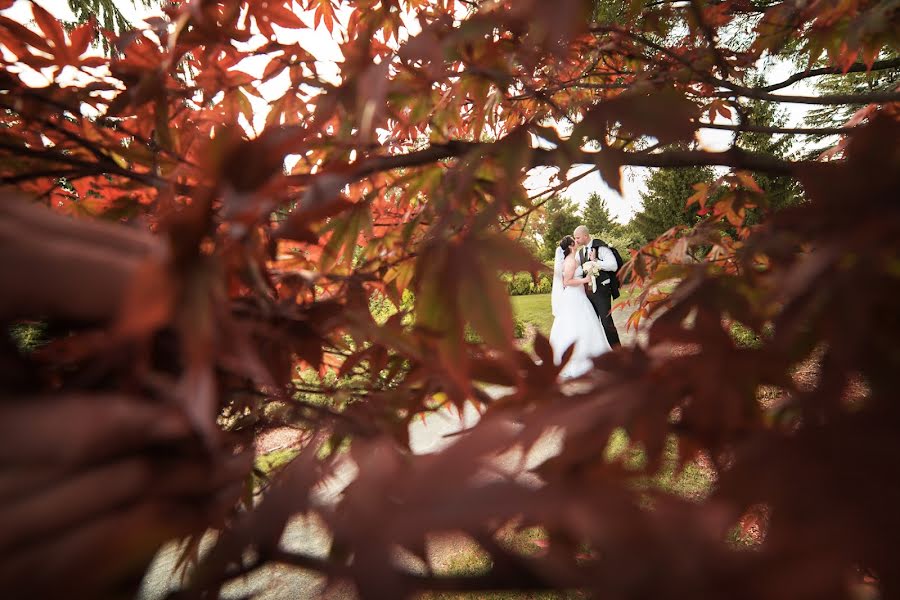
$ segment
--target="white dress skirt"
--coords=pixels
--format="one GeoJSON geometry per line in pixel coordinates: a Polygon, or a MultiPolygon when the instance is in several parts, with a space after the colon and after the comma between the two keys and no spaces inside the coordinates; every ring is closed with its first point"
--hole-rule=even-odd
{"type": "MultiPolygon", "coordinates": [[[[561,379],[566,379],[581,376],[591,369],[593,365],[592,359],[612,350],[601,323],[582,285],[562,288],[549,338],[553,351],[555,363],[559,366],[563,354],[570,345],[575,344],[574,352],[560,374],[561,379]]],[[[578,265],[574,277],[579,278],[584,277],[582,267],[578,265]]]]}

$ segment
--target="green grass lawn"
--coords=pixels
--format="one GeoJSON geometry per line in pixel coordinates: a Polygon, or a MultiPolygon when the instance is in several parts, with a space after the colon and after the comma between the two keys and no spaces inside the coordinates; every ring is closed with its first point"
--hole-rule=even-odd
{"type": "MultiPolygon", "coordinates": [[[[523,321],[527,324],[531,324],[540,332],[548,337],[553,321],[553,317],[551,313],[551,309],[550,294],[532,294],[532,295],[511,296],[512,308],[515,316],[523,321]]],[[[629,296],[624,292],[614,303],[618,303],[629,296]]]]}
{"type": "Polygon", "coordinates": [[[545,335],[549,335],[550,330],[553,321],[553,317],[551,313],[550,294],[536,294],[532,295],[512,296],[511,301],[514,315],[526,323],[535,326],[536,329],[545,335]]]}

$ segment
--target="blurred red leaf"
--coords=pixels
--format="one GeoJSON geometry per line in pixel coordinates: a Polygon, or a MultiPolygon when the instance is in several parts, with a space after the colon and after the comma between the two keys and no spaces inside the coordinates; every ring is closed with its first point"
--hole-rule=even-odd
{"type": "Polygon", "coordinates": [[[127,337],[147,336],[170,322],[175,308],[178,288],[168,264],[156,258],[146,260],[136,269],[126,290],[122,302],[122,307],[113,329],[120,335],[127,337]]]}
{"type": "Polygon", "coordinates": [[[37,3],[32,3],[31,5],[33,16],[39,27],[53,47],[54,53],[57,57],[64,57],[68,48],[66,41],[65,34],[60,21],[54,17],[46,10],[37,3]]]}
{"type": "Polygon", "coordinates": [[[70,31],[70,36],[72,53],[74,57],[79,57],[87,51],[93,39],[96,29],[96,23],[93,18],[70,31]]]}
{"type": "Polygon", "coordinates": [[[593,138],[604,135],[617,123],[619,124],[618,134],[622,136],[636,136],[647,135],[656,138],[660,143],[665,144],[692,139],[698,126],[699,108],[681,93],[670,87],[660,90],[625,92],[611,99],[606,100],[588,113],[572,134],[576,139],[584,136],[593,138]]]}

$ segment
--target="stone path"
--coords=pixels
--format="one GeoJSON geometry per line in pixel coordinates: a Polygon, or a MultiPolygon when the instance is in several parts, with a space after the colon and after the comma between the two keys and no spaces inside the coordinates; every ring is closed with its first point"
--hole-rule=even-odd
{"type": "MultiPolygon", "coordinates": [[[[318,597],[322,590],[323,578],[315,574],[294,568],[269,566],[224,589],[223,598],[237,598],[253,593],[263,600],[301,599],[318,597]]],[[[417,419],[410,427],[410,447],[416,455],[436,452],[454,442],[455,438],[452,434],[477,424],[478,412],[469,405],[461,416],[449,411],[440,411],[432,414],[423,421],[417,419]]],[[[285,549],[314,556],[326,556],[330,546],[330,537],[326,529],[314,519],[298,518],[290,523],[282,540],[285,549]]],[[[161,552],[146,578],[140,596],[141,600],[158,600],[178,584],[172,573],[178,554],[174,547],[168,547],[161,552]]],[[[561,439],[558,434],[548,434],[535,445],[524,459],[526,469],[537,465],[559,452],[561,439]]],[[[432,563],[439,568],[467,544],[464,540],[448,537],[437,541],[428,549],[432,563]]],[[[355,475],[355,467],[346,463],[341,473],[319,491],[322,501],[333,501],[355,475]]],[[[517,473],[523,464],[521,452],[512,451],[498,458],[493,466],[499,471],[509,474],[517,473]]],[[[626,330],[625,326],[629,313],[623,309],[612,313],[623,345],[631,345],[642,336],[626,330]]],[[[352,589],[330,589],[326,597],[330,599],[355,599],[352,589]]],[[[285,433],[282,437],[285,444],[290,443],[290,436],[285,433]]],[[[208,546],[212,541],[211,536],[204,545],[208,546]]],[[[410,563],[409,568],[416,568],[415,563],[410,563]]]]}
{"type": "Polygon", "coordinates": [[[638,343],[645,343],[646,339],[646,332],[635,332],[634,329],[628,330],[626,325],[631,312],[627,306],[613,311],[613,319],[622,344],[628,346],[638,343]]]}
{"type": "MultiPolygon", "coordinates": [[[[252,593],[265,600],[299,599],[318,597],[324,579],[315,574],[294,568],[269,566],[238,583],[229,585],[224,591],[223,598],[239,598],[252,593]]],[[[448,435],[476,424],[479,414],[468,404],[461,418],[453,412],[444,410],[432,414],[424,422],[417,420],[410,427],[410,447],[416,454],[435,452],[454,442],[457,437],[448,435]]],[[[297,518],[290,523],[281,542],[286,549],[314,556],[326,557],[330,546],[330,536],[319,521],[309,518],[297,518]]],[[[146,600],[156,600],[164,597],[167,591],[176,587],[178,582],[172,573],[178,554],[176,548],[170,546],[161,552],[146,578],[139,598],[146,600]]],[[[526,470],[539,464],[559,451],[561,440],[560,435],[547,435],[539,441],[524,459],[526,470]]],[[[428,550],[433,564],[438,568],[446,565],[449,558],[466,546],[466,540],[450,537],[436,541],[428,550]]],[[[355,468],[349,464],[317,492],[323,502],[334,501],[340,492],[355,476],[355,468]]],[[[498,476],[516,476],[523,464],[522,451],[510,451],[497,459],[491,466],[498,472],[498,476]]],[[[336,589],[327,594],[328,599],[356,598],[351,589],[336,589]]],[[[400,557],[401,561],[414,570],[418,565],[400,557]]],[[[205,541],[204,548],[208,547],[213,541],[211,536],[205,541]]]]}

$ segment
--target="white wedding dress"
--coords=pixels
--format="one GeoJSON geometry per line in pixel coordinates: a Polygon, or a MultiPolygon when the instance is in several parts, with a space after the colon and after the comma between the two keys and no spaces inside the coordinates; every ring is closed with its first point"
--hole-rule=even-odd
{"type": "MultiPolygon", "coordinates": [[[[562,356],[570,345],[575,344],[574,352],[560,374],[561,379],[577,377],[589,371],[593,366],[593,358],[611,350],[604,330],[582,285],[567,287],[563,285],[563,254],[561,249],[557,249],[551,300],[554,319],[549,338],[556,364],[560,364],[562,356]]],[[[577,265],[574,278],[584,277],[582,267],[577,265]]]]}

